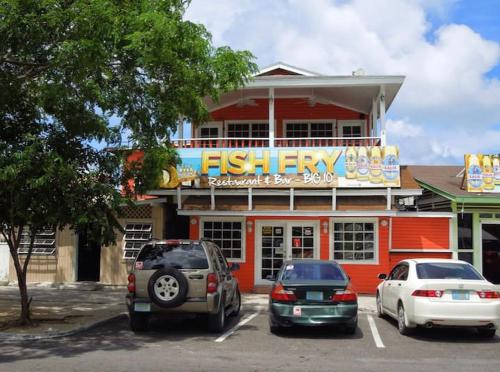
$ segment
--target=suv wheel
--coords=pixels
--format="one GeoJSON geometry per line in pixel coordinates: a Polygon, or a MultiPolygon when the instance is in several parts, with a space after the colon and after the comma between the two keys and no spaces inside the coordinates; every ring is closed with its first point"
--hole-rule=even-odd
{"type": "Polygon", "coordinates": [[[241,307],[241,295],[239,289],[237,288],[234,294],[233,299],[232,307],[232,311],[230,316],[235,317],[239,315],[241,307]]]}
{"type": "Polygon", "coordinates": [[[221,303],[218,312],[214,314],[210,314],[208,320],[208,326],[210,331],[213,332],[218,333],[223,331],[225,323],[225,307],[223,302],[221,300],[221,303]]]}
{"type": "Polygon", "coordinates": [[[132,331],[135,332],[144,332],[148,331],[149,325],[149,314],[141,313],[137,313],[131,312],[129,315],[130,326],[132,331]]]}
{"type": "Polygon", "coordinates": [[[168,267],[156,271],[151,277],[148,284],[148,292],[152,301],[159,306],[165,308],[175,307],[184,303],[188,290],[188,282],[182,273],[178,270],[172,267],[168,267]]]}

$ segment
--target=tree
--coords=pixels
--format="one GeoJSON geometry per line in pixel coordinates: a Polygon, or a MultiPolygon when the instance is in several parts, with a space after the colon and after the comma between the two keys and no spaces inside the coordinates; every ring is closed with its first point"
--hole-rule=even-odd
{"type": "Polygon", "coordinates": [[[162,167],[176,162],[176,153],[168,145],[169,136],[173,133],[180,118],[195,121],[206,120],[208,113],[203,98],[208,96],[217,101],[220,92],[236,89],[245,83],[256,70],[252,55],[245,51],[234,51],[227,47],[213,47],[210,35],[203,26],[182,19],[190,1],[170,0],[0,0],[0,218],[0,231],[7,240],[16,271],[21,297],[21,323],[30,323],[30,303],[26,283],[26,276],[37,233],[48,226],[61,229],[66,226],[76,228],[92,223],[97,238],[105,244],[113,241],[117,225],[116,216],[124,199],[156,186],[162,167]],[[102,146],[117,148],[123,145],[123,138],[129,141],[128,148],[140,148],[146,154],[141,167],[131,170],[123,167],[120,152],[109,151],[102,146]],[[22,231],[29,232],[29,249],[26,255],[18,255],[22,231]],[[136,188],[123,194],[119,188],[128,185],[130,175],[136,177],[136,188]]]}

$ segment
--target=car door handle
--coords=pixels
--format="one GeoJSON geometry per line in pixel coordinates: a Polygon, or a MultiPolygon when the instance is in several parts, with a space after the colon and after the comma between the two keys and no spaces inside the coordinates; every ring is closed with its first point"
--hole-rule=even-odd
{"type": "Polygon", "coordinates": [[[401,283],[399,283],[398,286],[401,286],[401,283]]]}
{"type": "Polygon", "coordinates": [[[391,286],[391,283],[387,283],[387,286],[391,286]]]}
{"type": "Polygon", "coordinates": [[[189,275],[189,279],[203,279],[204,277],[203,275],[195,274],[193,275],[189,275]]]}

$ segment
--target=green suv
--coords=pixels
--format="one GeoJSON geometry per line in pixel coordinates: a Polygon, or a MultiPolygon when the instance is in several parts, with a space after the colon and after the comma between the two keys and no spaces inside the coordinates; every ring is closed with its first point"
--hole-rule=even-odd
{"type": "Polygon", "coordinates": [[[128,293],[126,299],[129,315],[131,329],[135,332],[148,331],[150,315],[207,315],[209,329],[214,332],[221,332],[224,328],[225,320],[228,315],[235,316],[239,314],[241,303],[241,298],[237,279],[233,276],[232,272],[239,269],[239,264],[229,266],[219,247],[212,242],[205,240],[157,240],[145,244],[135,260],[132,272],[128,276],[128,293]]]}

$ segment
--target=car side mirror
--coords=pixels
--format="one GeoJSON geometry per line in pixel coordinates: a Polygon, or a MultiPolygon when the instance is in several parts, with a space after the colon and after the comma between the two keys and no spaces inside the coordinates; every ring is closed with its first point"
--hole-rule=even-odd
{"type": "Polygon", "coordinates": [[[387,277],[387,275],[383,273],[379,274],[378,275],[378,279],[383,280],[385,280],[387,277]]]}
{"type": "Polygon", "coordinates": [[[229,271],[236,271],[240,270],[240,265],[237,263],[232,263],[229,269],[231,270],[229,271]]]}
{"type": "Polygon", "coordinates": [[[276,278],[272,275],[267,275],[266,278],[266,280],[272,281],[276,281],[276,278]]]}

